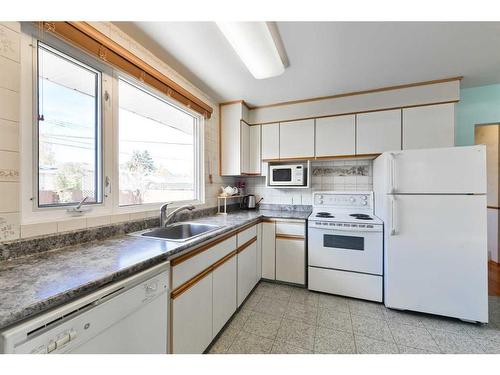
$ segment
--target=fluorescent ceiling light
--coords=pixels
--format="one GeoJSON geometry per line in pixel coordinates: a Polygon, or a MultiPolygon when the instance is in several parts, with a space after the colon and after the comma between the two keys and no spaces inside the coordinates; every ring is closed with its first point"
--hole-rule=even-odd
{"type": "Polygon", "coordinates": [[[282,74],[285,70],[285,66],[268,24],[265,22],[216,22],[219,28],[248,69],[256,79],[264,79],[282,74]]]}

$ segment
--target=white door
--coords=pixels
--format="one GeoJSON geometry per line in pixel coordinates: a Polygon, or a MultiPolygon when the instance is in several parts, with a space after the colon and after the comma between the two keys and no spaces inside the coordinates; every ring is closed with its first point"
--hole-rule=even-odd
{"type": "Polygon", "coordinates": [[[215,337],[236,310],[237,306],[237,261],[236,256],[234,256],[218,267],[213,272],[213,336],[215,337]]]}
{"type": "Polygon", "coordinates": [[[261,125],[255,125],[249,127],[249,149],[248,168],[246,172],[250,174],[261,174],[261,125]]]}
{"type": "Polygon", "coordinates": [[[488,321],[488,304],[486,230],[486,196],[442,195],[398,195],[387,197],[391,213],[386,223],[385,277],[385,303],[387,307],[411,310],[483,322],[488,321]]]}
{"type": "Polygon", "coordinates": [[[279,135],[280,153],[280,159],[289,158],[305,158],[314,156],[314,119],[305,120],[280,123],[279,135]]]}
{"type": "Polygon", "coordinates": [[[381,153],[386,151],[401,150],[401,109],[391,110],[365,113],[357,115],[356,136],[356,154],[372,154],[381,153]]]}
{"type": "Polygon", "coordinates": [[[261,133],[262,141],[261,139],[262,151],[262,160],[271,159],[279,159],[279,146],[280,148],[279,139],[279,123],[275,123],[273,124],[268,124],[262,125],[261,133]]]}
{"type": "Polygon", "coordinates": [[[213,339],[212,325],[213,321],[212,312],[212,273],[210,273],[190,287],[190,288],[172,300],[172,352],[175,354],[202,354],[213,339]]]}
{"type": "Polygon", "coordinates": [[[275,280],[275,222],[263,222],[262,225],[262,278],[271,280],[275,280]]]}
{"type": "Polygon", "coordinates": [[[276,280],[305,285],[305,245],[303,239],[280,238],[279,235],[276,239],[276,280]]]}
{"type": "Polygon", "coordinates": [[[482,194],[486,193],[486,154],[484,146],[468,146],[437,149],[415,150],[408,150],[387,155],[388,170],[389,192],[400,193],[471,193],[482,194]]]}
{"type": "Polygon", "coordinates": [[[346,115],[344,116],[338,116],[316,119],[316,137],[315,135],[316,149],[316,157],[348,155],[355,155],[355,122],[356,124],[355,115],[346,115]]]}
{"type": "Polygon", "coordinates": [[[375,231],[366,232],[337,229],[322,229],[310,227],[308,231],[308,252],[309,266],[324,267],[341,270],[350,271],[361,272],[369,274],[382,275],[383,267],[383,235],[381,227],[379,232],[375,231]]]}
{"type": "Polygon", "coordinates": [[[249,169],[250,147],[250,126],[241,120],[240,125],[240,173],[238,174],[243,174],[248,173],[249,169]]]}
{"type": "Polygon", "coordinates": [[[258,225],[257,223],[257,254],[256,259],[257,267],[256,282],[258,282],[262,277],[262,227],[263,223],[259,223],[258,225]]]}
{"type": "Polygon", "coordinates": [[[454,103],[448,103],[446,104],[423,106],[403,109],[403,118],[402,122],[403,126],[403,150],[408,149],[437,148],[438,147],[454,147],[454,127],[455,129],[454,103]]]}
{"type": "Polygon", "coordinates": [[[238,306],[240,306],[256,284],[257,264],[256,265],[257,251],[257,243],[256,241],[238,253],[237,258],[238,267],[237,274],[237,298],[238,306]]]}

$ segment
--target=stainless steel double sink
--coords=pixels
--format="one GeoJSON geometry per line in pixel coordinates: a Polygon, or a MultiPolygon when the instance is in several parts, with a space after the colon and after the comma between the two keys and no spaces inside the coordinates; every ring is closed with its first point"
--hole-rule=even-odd
{"type": "Polygon", "coordinates": [[[157,228],[150,230],[140,232],[132,233],[129,235],[166,240],[164,241],[184,242],[199,236],[216,230],[222,227],[216,225],[187,222],[183,222],[181,223],[175,223],[162,228],[157,228]]]}

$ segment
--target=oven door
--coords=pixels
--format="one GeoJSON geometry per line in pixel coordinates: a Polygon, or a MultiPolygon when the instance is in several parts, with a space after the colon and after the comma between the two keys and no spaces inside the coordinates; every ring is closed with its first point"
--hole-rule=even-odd
{"type": "Polygon", "coordinates": [[[334,229],[322,229],[311,227],[308,230],[308,254],[309,266],[342,270],[358,272],[378,275],[382,275],[383,263],[383,232],[369,232],[334,229]]]}

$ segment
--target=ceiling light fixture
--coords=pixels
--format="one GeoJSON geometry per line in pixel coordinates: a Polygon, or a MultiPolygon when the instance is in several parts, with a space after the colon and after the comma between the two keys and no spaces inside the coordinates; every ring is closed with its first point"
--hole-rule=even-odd
{"type": "Polygon", "coordinates": [[[262,79],[276,76],[283,73],[288,62],[275,24],[266,22],[216,22],[219,28],[250,72],[257,79],[262,79]]]}

